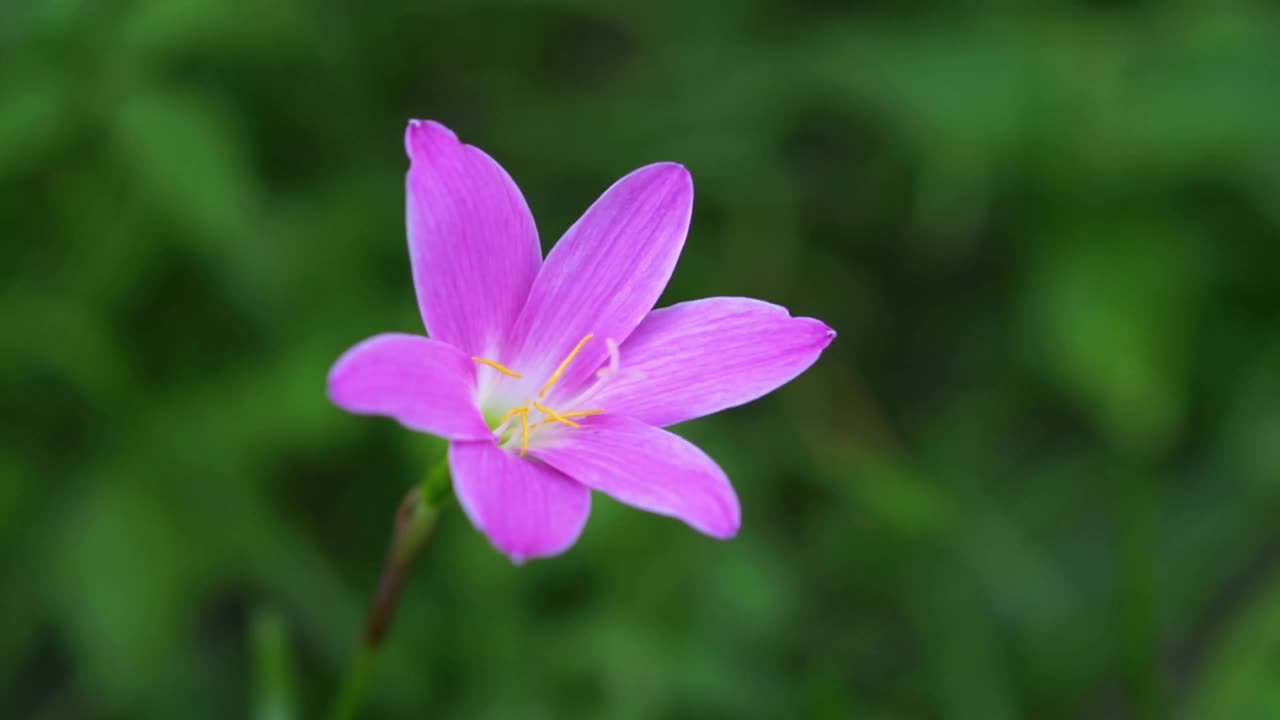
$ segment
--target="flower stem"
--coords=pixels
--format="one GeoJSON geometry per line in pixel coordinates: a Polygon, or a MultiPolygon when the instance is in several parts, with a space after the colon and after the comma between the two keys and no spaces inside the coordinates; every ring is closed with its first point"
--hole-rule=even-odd
{"type": "Polygon", "coordinates": [[[442,506],[450,496],[451,486],[447,463],[442,461],[420,485],[411,489],[402,502],[396,514],[391,541],[377,590],[368,614],[361,640],[353,650],[329,714],[330,720],[353,720],[363,704],[378,652],[388,632],[412,566],[425,547],[434,529],[442,506]]]}
{"type": "Polygon", "coordinates": [[[343,677],[339,692],[334,701],[329,716],[331,720],[349,720],[356,717],[359,709],[362,705],[369,679],[372,673],[376,650],[361,642],[353,652],[343,677]]]}

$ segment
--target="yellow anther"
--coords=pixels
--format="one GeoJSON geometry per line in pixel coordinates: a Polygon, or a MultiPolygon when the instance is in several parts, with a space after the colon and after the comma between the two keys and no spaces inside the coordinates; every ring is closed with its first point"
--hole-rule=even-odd
{"type": "Polygon", "coordinates": [[[518,379],[523,376],[494,361],[478,357],[471,357],[472,360],[480,364],[490,367],[507,376],[518,379]]]}
{"type": "MultiPolygon", "coordinates": [[[[515,418],[519,417],[521,438],[519,456],[527,455],[532,432],[541,426],[559,423],[572,428],[581,428],[580,424],[570,419],[598,415],[605,411],[601,409],[578,410],[561,413],[533,398],[526,398],[523,404],[512,408],[499,420],[494,432],[507,437],[511,437],[504,432],[506,428],[515,418]],[[544,415],[538,422],[531,422],[530,413],[533,408],[544,415]]],[[[537,395],[540,400],[547,395],[563,375],[573,360],[594,336],[589,334],[580,341],[560,364],[537,395]]],[[[474,356],[473,361],[490,367],[509,377],[521,378],[521,375],[494,361],[474,356]]],[[[616,356],[616,345],[610,342],[610,354],[616,356]]]]}
{"type": "Polygon", "coordinates": [[[521,449],[519,453],[520,456],[525,456],[528,449],[529,436],[528,409],[528,404],[527,402],[520,414],[522,437],[521,449]]]}
{"type": "Polygon", "coordinates": [[[536,401],[533,402],[534,407],[545,414],[551,421],[560,422],[570,427],[577,428],[582,427],[577,423],[572,421],[548,407],[536,401]]]}
{"type": "Polygon", "coordinates": [[[570,363],[588,341],[592,339],[593,335],[589,334],[582,339],[562,362],[555,371],[551,377],[539,392],[538,398],[544,398],[550,390],[560,378],[570,363]]]}

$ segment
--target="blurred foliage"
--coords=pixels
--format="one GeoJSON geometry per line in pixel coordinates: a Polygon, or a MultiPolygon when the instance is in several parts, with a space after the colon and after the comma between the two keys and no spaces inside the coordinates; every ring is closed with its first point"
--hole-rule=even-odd
{"type": "Polygon", "coordinates": [[[359,338],[387,329],[419,331],[404,243],[401,133],[407,117],[436,117],[499,159],[523,186],[548,245],[613,179],[646,162],[677,159],[692,169],[699,192],[690,242],[664,303],[715,294],[760,296],[828,321],[841,336],[811,373],[771,398],[680,429],[722,462],[742,494],[746,526],[737,541],[716,544],[674,523],[600,501],[581,543],[565,557],[514,568],[453,512],[412,583],[375,685],[369,717],[600,718],[1280,718],[1280,335],[1280,10],[1262,0],[839,3],[833,0],[609,3],[556,0],[349,3],[330,0],[8,0],[0,4],[0,215],[3,225],[0,481],[0,716],[35,719],[276,717],[320,714],[372,591],[398,499],[442,451],[438,442],[329,407],[322,382],[330,361],[359,338]]]}

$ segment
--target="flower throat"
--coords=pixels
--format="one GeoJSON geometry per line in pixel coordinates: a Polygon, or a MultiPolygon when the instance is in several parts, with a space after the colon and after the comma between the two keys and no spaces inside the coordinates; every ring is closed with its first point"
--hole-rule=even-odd
{"type": "MultiPolygon", "coordinates": [[[[540,426],[557,423],[573,428],[582,427],[571,418],[586,417],[603,413],[603,409],[579,410],[567,412],[560,412],[549,407],[541,402],[560,379],[572,361],[592,338],[593,334],[587,334],[572,350],[559,365],[537,394],[536,399],[526,398],[522,404],[512,408],[499,420],[493,431],[500,436],[506,429],[509,423],[518,418],[520,425],[521,439],[520,456],[526,455],[531,433],[540,426]],[[538,421],[531,423],[529,416],[535,410],[544,416],[538,421]]],[[[493,360],[473,356],[472,361],[489,367],[506,376],[520,380],[522,375],[493,360]]]]}

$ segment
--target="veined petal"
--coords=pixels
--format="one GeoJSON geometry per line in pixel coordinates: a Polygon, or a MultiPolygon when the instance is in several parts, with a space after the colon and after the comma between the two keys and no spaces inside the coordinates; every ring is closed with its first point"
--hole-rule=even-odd
{"type": "Polygon", "coordinates": [[[568,367],[556,390],[568,393],[600,366],[607,356],[605,338],[622,342],[653,306],[670,278],[685,240],[691,214],[693,190],[690,175],[682,166],[670,162],[645,166],[625,176],[608,189],[567,232],[550,253],[513,328],[512,345],[514,361],[525,373],[546,378],[587,334],[595,337],[568,367]]]}
{"type": "Polygon", "coordinates": [[[785,308],[754,299],[722,297],[685,302],[651,312],[619,349],[622,370],[606,381],[590,401],[593,407],[601,407],[610,413],[627,415],[653,425],[666,426],[743,404],[766,394],[795,378],[812,364],[835,337],[835,332],[816,318],[792,317],[785,308]]]}
{"type": "Polygon", "coordinates": [[[452,443],[449,452],[449,462],[456,494],[464,511],[475,527],[485,534],[494,546],[518,563],[530,558],[552,556],[563,552],[575,543],[584,527],[590,511],[590,490],[543,463],[502,450],[493,441],[452,443]]]}
{"type": "Polygon", "coordinates": [[[412,120],[406,131],[405,146],[411,162],[406,181],[406,217],[412,271],[422,317],[430,336],[453,345],[470,356],[492,357],[509,331],[526,298],[541,263],[541,251],[533,218],[519,189],[502,167],[478,148],[461,143],[453,132],[436,122],[412,120]]]}
{"type": "Polygon", "coordinates": [[[628,417],[611,415],[582,418],[581,427],[558,434],[555,441],[529,452],[582,484],[642,510],[677,518],[704,534],[721,539],[733,537],[740,527],[740,509],[738,499],[724,472],[701,450],[679,436],[628,417]]]}
{"type": "Polygon", "coordinates": [[[475,401],[476,377],[474,364],[456,349],[444,343],[419,336],[389,333],[375,336],[361,342],[342,355],[333,366],[328,377],[328,395],[336,405],[354,414],[390,416],[409,429],[441,436],[452,440],[492,438],[492,433],[485,423],[475,401]]]}

